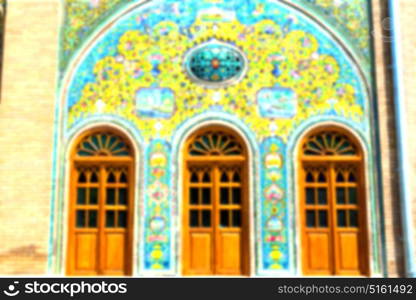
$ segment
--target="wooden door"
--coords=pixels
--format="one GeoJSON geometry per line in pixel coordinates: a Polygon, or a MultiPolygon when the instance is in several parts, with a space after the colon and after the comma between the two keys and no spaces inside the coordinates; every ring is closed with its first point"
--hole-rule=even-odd
{"type": "MultiPolygon", "coordinates": [[[[109,156],[82,155],[82,146],[76,150],[72,163],[68,246],[67,259],[67,275],[83,276],[88,275],[131,275],[132,236],[133,176],[133,168],[131,162],[131,158],[121,155],[117,158],[109,156]]],[[[127,147],[124,142],[117,141],[118,137],[108,133],[94,133],[92,140],[90,135],[85,138],[95,143],[85,145],[85,140],[81,142],[87,149],[94,149],[94,154],[101,148],[109,147],[112,152],[125,154],[128,152],[113,152],[127,147]]]]}
{"type": "Polygon", "coordinates": [[[365,194],[361,152],[349,137],[336,131],[323,131],[309,137],[305,143],[301,155],[300,176],[301,186],[300,197],[302,241],[302,259],[303,271],[305,275],[338,275],[343,276],[368,275],[368,251],[366,234],[365,199],[365,194]]]}
{"type": "MultiPolygon", "coordinates": [[[[215,156],[217,157],[205,156],[188,157],[185,164],[183,219],[183,271],[185,275],[248,275],[248,234],[247,173],[244,156],[234,154],[227,157],[215,156]]],[[[213,131],[207,131],[212,134],[215,141],[223,132],[213,131]]]]}

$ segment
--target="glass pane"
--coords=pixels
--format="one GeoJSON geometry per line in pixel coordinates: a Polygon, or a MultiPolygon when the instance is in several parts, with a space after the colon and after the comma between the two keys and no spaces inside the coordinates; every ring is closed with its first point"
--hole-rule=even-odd
{"type": "Polygon", "coordinates": [[[199,199],[198,195],[199,193],[199,189],[197,188],[190,188],[190,204],[198,204],[199,202],[198,198],[199,199]]]}
{"type": "Polygon", "coordinates": [[[111,210],[107,210],[106,213],[106,227],[109,228],[114,228],[115,226],[115,211],[111,210]]]}
{"type": "Polygon", "coordinates": [[[344,182],[345,180],[343,174],[339,172],[337,175],[336,180],[338,182],[344,182]]]}
{"type": "Polygon", "coordinates": [[[119,188],[119,195],[118,204],[121,205],[127,205],[128,194],[127,189],[128,188],[119,188]]]}
{"type": "Polygon", "coordinates": [[[241,227],[241,211],[239,210],[233,210],[232,213],[232,226],[235,227],[241,227]]]}
{"type": "Polygon", "coordinates": [[[324,228],[328,227],[328,216],[327,211],[320,210],[319,213],[319,227],[324,228]]]}
{"type": "Polygon", "coordinates": [[[357,188],[349,188],[348,192],[349,194],[349,203],[352,204],[357,204],[358,202],[357,192],[357,188]]]}
{"type": "Polygon", "coordinates": [[[234,174],[233,178],[233,182],[239,183],[240,181],[241,183],[241,180],[239,172],[236,171],[234,174]]]}
{"type": "Polygon", "coordinates": [[[337,199],[337,203],[340,204],[345,204],[346,202],[345,188],[337,188],[336,191],[337,199]]]}
{"type": "Polygon", "coordinates": [[[107,194],[106,203],[109,205],[115,205],[115,188],[107,188],[107,194]]]}
{"type": "Polygon", "coordinates": [[[318,191],[318,203],[322,205],[326,205],[327,203],[327,189],[325,188],[319,188],[318,191]]]}
{"type": "Polygon", "coordinates": [[[211,225],[211,211],[209,210],[203,210],[202,213],[202,227],[210,227],[211,225]]]}
{"type": "Polygon", "coordinates": [[[199,226],[198,215],[198,210],[191,210],[190,213],[190,227],[197,227],[199,226]]]}
{"type": "Polygon", "coordinates": [[[93,172],[91,176],[90,182],[95,183],[99,182],[98,181],[98,177],[96,172],[93,172]]]}
{"type": "Polygon", "coordinates": [[[86,188],[78,188],[77,191],[77,204],[86,204],[86,188]]]}
{"type": "Polygon", "coordinates": [[[359,223],[358,218],[358,211],[356,210],[350,210],[349,213],[349,227],[353,227],[358,228],[359,223]]]}
{"type": "Polygon", "coordinates": [[[313,173],[308,172],[306,176],[306,182],[310,183],[313,182],[314,182],[314,178],[312,174],[313,173]]]}
{"type": "Polygon", "coordinates": [[[241,204],[241,188],[232,188],[232,196],[233,204],[241,204]]]}
{"type": "Polygon", "coordinates": [[[83,172],[79,175],[78,182],[81,183],[86,183],[87,180],[86,179],[85,173],[83,172]]]}
{"type": "Polygon", "coordinates": [[[120,178],[120,182],[123,183],[127,183],[128,182],[127,177],[128,176],[124,173],[122,173],[120,178]]]}
{"type": "Polygon", "coordinates": [[[127,211],[119,211],[118,214],[118,227],[121,228],[126,228],[127,226],[127,211]]]}
{"type": "Polygon", "coordinates": [[[86,214],[85,210],[77,210],[76,213],[76,226],[77,228],[81,228],[86,227],[86,225],[85,218],[86,214]]]}
{"type": "Polygon", "coordinates": [[[205,204],[211,204],[211,189],[209,188],[203,188],[202,191],[202,203],[205,204]]]}
{"type": "Polygon", "coordinates": [[[223,172],[222,172],[220,181],[223,182],[227,182],[229,181],[227,173],[225,171],[223,172]]]}
{"type": "Polygon", "coordinates": [[[315,215],[315,211],[313,210],[307,210],[306,213],[306,226],[310,228],[316,227],[315,215]]]}
{"type": "Polygon", "coordinates": [[[353,183],[356,182],[357,182],[355,174],[352,172],[351,172],[349,176],[349,180],[348,181],[353,183]]]}
{"type": "Polygon", "coordinates": [[[344,210],[339,210],[337,211],[338,227],[347,227],[346,211],[344,210]]]}
{"type": "Polygon", "coordinates": [[[205,172],[203,176],[203,182],[205,183],[209,183],[210,181],[210,176],[208,172],[205,172]]]}
{"type": "Polygon", "coordinates": [[[229,189],[227,188],[221,188],[220,191],[220,203],[223,204],[229,204],[229,189]]]}
{"type": "Polygon", "coordinates": [[[191,176],[191,180],[189,180],[193,183],[195,183],[199,182],[198,178],[197,173],[193,172],[191,176]]]}
{"type": "Polygon", "coordinates": [[[307,204],[311,204],[311,205],[315,204],[315,189],[313,188],[306,188],[306,202],[307,204]]]}
{"type": "Polygon", "coordinates": [[[221,210],[220,213],[220,223],[221,227],[229,227],[229,211],[227,210],[221,210]]]}
{"type": "Polygon", "coordinates": [[[116,182],[115,177],[113,173],[110,173],[107,180],[108,183],[115,183],[116,182]]]}
{"type": "Polygon", "coordinates": [[[324,173],[319,173],[318,180],[318,182],[322,183],[326,182],[326,177],[324,173]]]}
{"type": "Polygon", "coordinates": [[[90,188],[90,193],[89,198],[90,196],[89,203],[89,204],[93,205],[98,204],[98,188],[90,188]]]}
{"type": "Polygon", "coordinates": [[[92,228],[96,228],[97,226],[97,211],[95,210],[91,210],[88,212],[89,218],[89,223],[88,227],[92,228]]]}

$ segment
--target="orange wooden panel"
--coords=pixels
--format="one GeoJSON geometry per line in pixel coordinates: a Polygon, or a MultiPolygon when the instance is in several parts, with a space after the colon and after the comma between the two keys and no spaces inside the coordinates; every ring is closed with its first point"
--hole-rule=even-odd
{"type": "Polygon", "coordinates": [[[217,267],[216,274],[242,274],[241,265],[241,254],[242,249],[241,244],[241,232],[220,232],[219,237],[218,248],[216,252],[217,267]]]}
{"type": "Polygon", "coordinates": [[[97,233],[91,233],[79,232],[75,234],[75,272],[80,271],[88,271],[95,272],[97,267],[97,233]]]}
{"type": "Polygon", "coordinates": [[[104,249],[100,249],[102,250],[105,257],[104,261],[103,272],[112,271],[118,271],[122,272],[125,267],[126,234],[122,232],[117,232],[113,233],[109,232],[104,234],[104,249]]]}
{"type": "Polygon", "coordinates": [[[190,258],[189,267],[189,273],[191,274],[208,275],[213,273],[212,266],[212,249],[213,245],[212,240],[212,233],[195,232],[191,232],[189,238],[189,260],[190,258]]]}
{"type": "Polygon", "coordinates": [[[357,232],[338,232],[339,252],[339,264],[340,272],[344,272],[359,273],[359,236],[357,232]]]}
{"type": "Polygon", "coordinates": [[[332,266],[330,250],[330,240],[329,233],[323,232],[310,232],[306,234],[306,240],[307,262],[306,262],[308,267],[307,270],[308,273],[314,273],[318,274],[327,273],[329,274],[331,272],[332,266]]]}

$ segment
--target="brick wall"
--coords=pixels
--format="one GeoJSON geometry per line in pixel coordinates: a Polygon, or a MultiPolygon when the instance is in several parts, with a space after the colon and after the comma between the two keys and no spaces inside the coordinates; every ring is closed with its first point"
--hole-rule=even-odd
{"type": "Polygon", "coordinates": [[[58,34],[60,18],[59,0],[8,0],[2,88],[0,108],[0,218],[1,222],[0,237],[0,274],[40,274],[46,272],[51,190],[52,145],[58,47],[58,34]]]}

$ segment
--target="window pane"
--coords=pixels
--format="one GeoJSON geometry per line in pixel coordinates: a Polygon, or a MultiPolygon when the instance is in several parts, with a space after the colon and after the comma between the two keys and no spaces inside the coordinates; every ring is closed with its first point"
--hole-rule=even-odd
{"type": "Polygon", "coordinates": [[[239,210],[233,210],[232,213],[232,226],[235,227],[241,227],[241,211],[239,210]]]}
{"type": "Polygon", "coordinates": [[[120,181],[122,183],[127,183],[128,182],[126,174],[124,172],[121,174],[120,181]]]}
{"type": "Polygon", "coordinates": [[[347,181],[352,182],[357,182],[357,180],[355,175],[352,171],[349,176],[349,180],[347,181]]]}
{"type": "Polygon", "coordinates": [[[77,210],[76,213],[76,227],[78,228],[82,228],[86,227],[86,222],[85,217],[86,219],[86,214],[85,210],[77,210]]]}
{"type": "Polygon", "coordinates": [[[121,205],[127,205],[127,199],[128,197],[127,188],[119,188],[119,195],[118,204],[121,205]]]}
{"type": "Polygon", "coordinates": [[[338,227],[347,227],[346,211],[344,210],[339,210],[337,211],[338,227]]]}
{"type": "Polygon", "coordinates": [[[91,210],[88,212],[89,218],[89,223],[88,227],[92,228],[96,228],[97,226],[97,211],[95,210],[91,210]]]}
{"type": "Polygon", "coordinates": [[[90,204],[94,205],[98,204],[98,188],[90,188],[90,193],[89,198],[90,196],[89,203],[90,204]]]}
{"type": "Polygon", "coordinates": [[[240,174],[236,171],[234,174],[233,178],[233,182],[239,183],[240,182],[241,182],[240,174]]]}
{"type": "Polygon", "coordinates": [[[107,193],[106,197],[107,195],[106,203],[109,205],[115,205],[115,189],[113,188],[107,188],[107,193]]]}
{"type": "Polygon", "coordinates": [[[328,216],[327,211],[325,211],[321,210],[320,212],[319,210],[319,227],[324,228],[328,227],[328,216]]]}
{"type": "Polygon", "coordinates": [[[90,182],[95,183],[99,182],[98,181],[98,177],[96,172],[93,172],[90,179],[90,182]]]}
{"type": "Polygon", "coordinates": [[[326,205],[327,203],[327,189],[325,188],[319,188],[318,191],[318,203],[322,205],[326,205]]]}
{"type": "Polygon", "coordinates": [[[77,204],[86,204],[86,188],[78,188],[77,191],[77,204]]]}
{"type": "Polygon", "coordinates": [[[126,228],[127,226],[127,211],[119,211],[118,214],[118,227],[121,228],[126,228]]]}
{"type": "Polygon", "coordinates": [[[191,210],[190,213],[190,227],[197,227],[199,226],[198,215],[198,210],[191,210]]]}
{"type": "Polygon", "coordinates": [[[232,188],[232,194],[233,200],[233,204],[241,204],[241,188],[232,188]]]}
{"type": "Polygon", "coordinates": [[[311,204],[311,205],[315,204],[315,189],[313,188],[306,188],[306,202],[307,204],[311,204]]]}
{"type": "Polygon", "coordinates": [[[339,173],[337,173],[336,181],[339,182],[343,182],[345,181],[344,176],[340,171],[339,173]]]}
{"type": "Polygon", "coordinates": [[[106,227],[109,228],[114,228],[115,226],[115,211],[111,210],[107,210],[106,213],[106,227]]]}
{"type": "Polygon", "coordinates": [[[111,172],[108,176],[107,181],[109,183],[114,183],[116,182],[115,175],[112,173],[111,172]]]}
{"type": "Polygon", "coordinates": [[[308,172],[306,176],[306,182],[310,183],[313,182],[314,182],[314,178],[312,174],[313,173],[308,172]]]}
{"type": "Polygon", "coordinates": [[[221,210],[220,213],[220,223],[221,227],[229,227],[229,211],[227,210],[221,210]]]}
{"type": "Polygon", "coordinates": [[[307,210],[306,213],[306,223],[307,227],[311,228],[316,227],[315,216],[315,211],[313,210],[307,210]]]}
{"type": "Polygon", "coordinates": [[[229,204],[229,189],[227,188],[221,188],[220,191],[220,200],[221,204],[229,204]]]}
{"type": "Polygon", "coordinates": [[[86,176],[84,172],[83,172],[79,175],[78,182],[81,183],[86,183],[87,179],[86,181],[86,176]]]}
{"type": "Polygon", "coordinates": [[[358,202],[357,192],[357,188],[349,188],[348,193],[349,191],[349,203],[352,204],[357,204],[358,202]]]}
{"type": "Polygon", "coordinates": [[[191,180],[189,180],[193,183],[197,183],[199,181],[198,178],[197,173],[193,172],[191,176],[191,180]]]}
{"type": "Polygon", "coordinates": [[[199,203],[198,199],[199,199],[198,195],[199,189],[197,188],[190,188],[190,204],[197,204],[199,203]]]}
{"type": "Polygon", "coordinates": [[[353,227],[358,228],[359,221],[358,220],[358,211],[356,210],[350,210],[349,213],[349,227],[353,227]]]}
{"type": "Polygon", "coordinates": [[[222,182],[227,182],[229,181],[227,173],[225,171],[223,172],[222,172],[220,180],[222,182]]]}
{"type": "Polygon", "coordinates": [[[209,210],[203,210],[202,213],[202,226],[205,227],[210,227],[211,225],[211,211],[209,210]]]}
{"type": "Polygon", "coordinates": [[[336,191],[337,199],[337,203],[340,204],[345,204],[346,202],[345,188],[337,188],[336,191]]]}
{"type": "Polygon", "coordinates": [[[210,181],[210,176],[208,172],[205,172],[203,176],[203,182],[205,183],[209,183],[210,181]]]}
{"type": "Polygon", "coordinates": [[[326,181],[326,177],[324,173],[319,173],[318,180],[319,183],[325,183],[326,181]]]}
{"type": "Polygon", "coordinates": [[[202,191],[202,200],[203,204],[211,204],[211,189],[209,188],[203,188],[202,191]]]}

